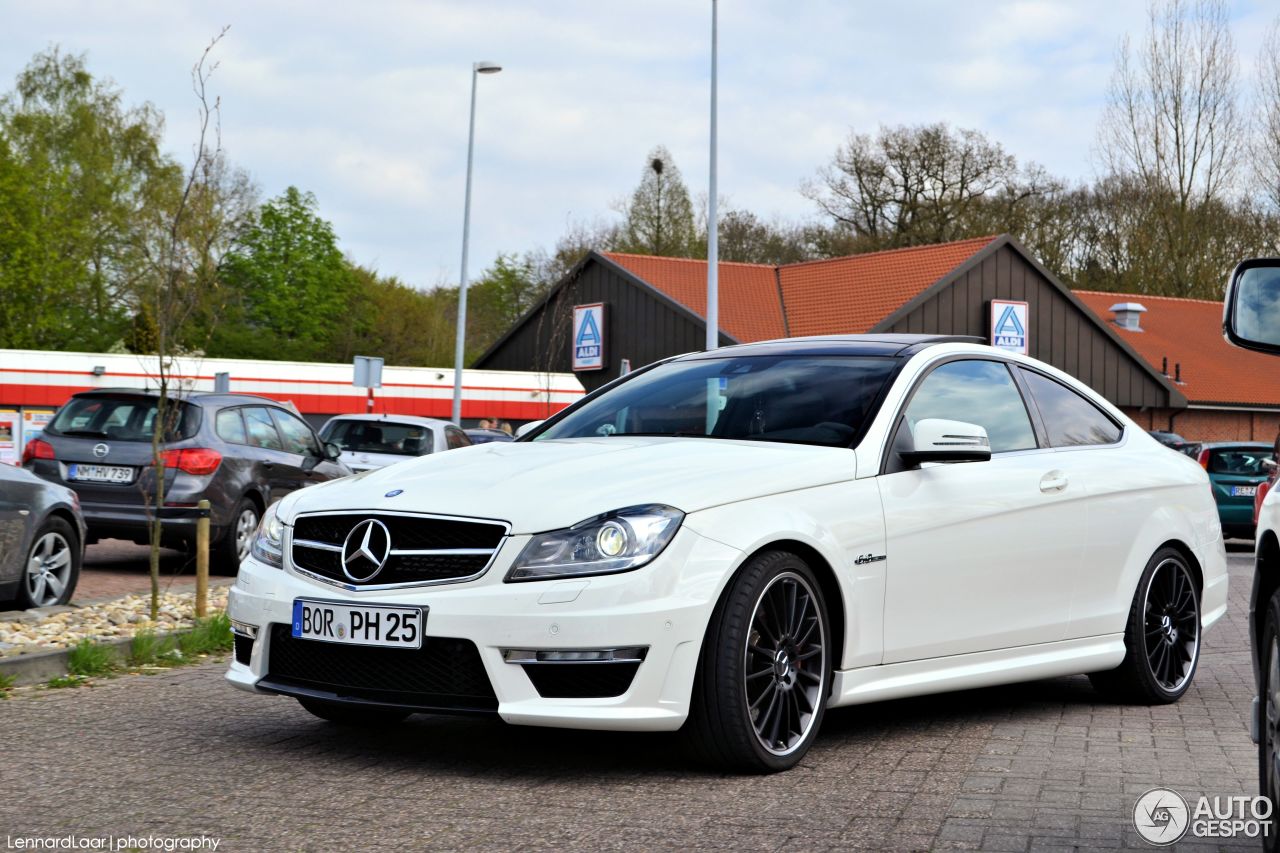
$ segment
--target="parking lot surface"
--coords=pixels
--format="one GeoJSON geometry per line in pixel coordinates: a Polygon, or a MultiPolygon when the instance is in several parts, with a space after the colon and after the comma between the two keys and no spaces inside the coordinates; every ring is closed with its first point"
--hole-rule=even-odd
{"type": "MultiPolygon", "coordinates": [[[[219,851],[304,850],[731,848],[741,850],[852,848],[1024,850],[1146,848],[1130,821],[1136,797],[1159,784],[1188,798],[1256,794],[1255,750],[1246,728],[1252,689],[1245,613],[1253,555],[1237,550],[1231,554],[1231,610],[1206,639],[1196,683],[1178,704],[1154,708],[1117,706],[1100,700],[1083,676],[834,710],[810,756],[793,772],[767,777],[725,776],[691,765],[676,736],[628,735],[514,727],[496,721],[422,716],[380,731],[355,731],[320,722],[288,699],[250,696],[223,684],[221,663],[112,680],[75,690],[24,690],[0,706],[0,737],[7,794],[0,798],[0,824],[7,836],[201,836],[220,839],[219,851]]],[[[1241,838],[1214,846],[1255,850],[1259,842],[1241,838]]]]}

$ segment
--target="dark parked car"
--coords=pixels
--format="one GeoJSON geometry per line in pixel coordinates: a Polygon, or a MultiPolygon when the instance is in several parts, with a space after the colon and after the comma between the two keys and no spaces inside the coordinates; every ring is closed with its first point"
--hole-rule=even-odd
{"type": "Polygon", "coordinates": [[[71,598],[79,576],[86,537],[86,530],[75,491],[49,483],[20,468],[0,463],[0,601],[17,600],[18,607],[24,609],[65,603],[71,598]]]}
{"type": "MultiPolygon", "coordinates": [[[[296,488],[349,475],[351,470],[337,461],[339,448],[321,443],[306,422],[273,400],[250,395],[222,393],[196,393],[168,403],[166,414],[164,504],[161,510],[164,544],[182,547],[194,541],[198,501],[207,498],[211,504],[212,563],[229,571],[247,554],[253,534],[266,507],[296,488]]],[[[154,502],[155,486],[151,439],[159,396],[135,390],[96,390],[73,395],[39,437],[24,448],[23,465],[48,481],[72,487],[79,495],[91,542],[106,538],[122,538],[147,543],[149,508],[154,502]]]]}
{"type": "Polygon", "coordinates": [[[514,436],[502,430],[487,428],[473,428],[464,430],[466,434],[473,444],[481,444],[493,442],[507,442],[514,441],[514,436]]]}
{"type": "Polygon", "coordinates": [[[1254,502],[1259,487],[1267,481],[1270,471],[1263,461],[1272,458],[1273,444],[1258,442],[1201,443],[1198,460],[1209,474],[1211,488],[1218,507],[1224,537],[1252,539],[1255,533],[1254,502]]]}
{"type": "Polygon", "coordinates": [[[1158,441],[1166,446],[1190,456],[1196,457],[1202,445],[1198,442],[1188,441],[1178,434],[1168,431],[1152,430],[1148,433],[1158,441]]]}

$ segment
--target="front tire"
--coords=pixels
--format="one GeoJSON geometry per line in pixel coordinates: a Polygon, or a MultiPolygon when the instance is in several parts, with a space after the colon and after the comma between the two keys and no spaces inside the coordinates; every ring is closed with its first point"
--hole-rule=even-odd
{"type": "Polygon", "coordinates": [[[298,698],[300,705],[310,713],[326,721],[345,726],[365,728],[373,728],[399,723],[409,716],[409,712],[405,712],[388,709],[373,708],[314,699],[298,698]]]}
{"type": "Polygon", "coordinates": [[[1135,594],[1125,632],[1126,656],[1116,670],[1089,674],[1095,689],[1118,700],[1138,704],[1167,704],[1177,701],[1189,688],[1197,667],[1200,650],[1201,613],[1198,587],[1185,557],[1173,548],[1163,548],[1153,555],[1142,575],[1135,594]]]}
{"type": "Polygon", "coordinates": [[[1280,816],[1276,812],[1277,795],[1280,791],[1280,589],[1267,602],[1259,647],[1260,678],[1259,693],[1263,708],[1258,744],[1259,791],[1261,795],[1269,799],[1272,805],[1269,831],[1263,834],[1263,849],[1274,852],[1280,845],[1280,816]]]}
{"type": "Polygon", "coordinates": [[[712,764],[735,770],[764,773],[786,770],[799,763],[817,737],[832,685],[831,633],[821,588],[811,568],[795,554],[769,550],[751,559],[732,581],[712,617],[702,648],[685,735],[696,752],[712,764]]]}
{"type": "Polygon", "coordinates": [[[25,609],[65,604],[73,593],[80,573],[81,553],[74,530],[68,522],[60,518],[51,518],[37,530],[23,564],[22,578],[18,590],[18,608],[25,609]]]}

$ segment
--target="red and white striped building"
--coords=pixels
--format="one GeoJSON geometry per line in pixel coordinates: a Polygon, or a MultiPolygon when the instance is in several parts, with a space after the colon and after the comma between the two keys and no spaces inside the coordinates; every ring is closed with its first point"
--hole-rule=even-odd
{"type": "MultiPolygon", "coordinates": [[[[21,450],[23,422],[30,431],[75,392],[96,388],[157,388],[158,368],[155,356],[0,349],[0,418],[17,423],[10,438],[21,450]]],[[[216,373],[228,372],[231,391],[256,394],[294,405],[314,425],[335,414],[369,412],[366,389],[352,386],[353,365],[337,364],[202,358],[181,359],[174,373],[183,390],[213,391],[216,373]]],[[[478,370],[463,371],[462,417],[467,424],[486,417],[517,424],[544,418],[566,407],[585,393],[574,374],[478,370]]],[[[454,376],[453,368],[387,367],[382,372],[382,387],[373,392],[373,411],[449,419],[451,412],[454,376]]],[[[0,443],[4,442],[4,428],[0,423],[0,443]]]]}

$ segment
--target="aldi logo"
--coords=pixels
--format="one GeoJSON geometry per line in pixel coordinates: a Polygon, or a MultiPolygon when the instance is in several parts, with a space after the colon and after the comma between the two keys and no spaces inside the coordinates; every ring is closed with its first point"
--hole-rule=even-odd
{"type": "Polygon", "coordinates": [[[604,303],[596,303],[573,307],[572,345],[572,370],[583,371],[604,369],[604,303]]]}
{"type": "Polygon", "coordinates": [[[990,342],[992,346],[1021,354],[1029,354],[1028,314],[1029,304],[1023,301],[991,300],[990,305],[990,342]]]}

